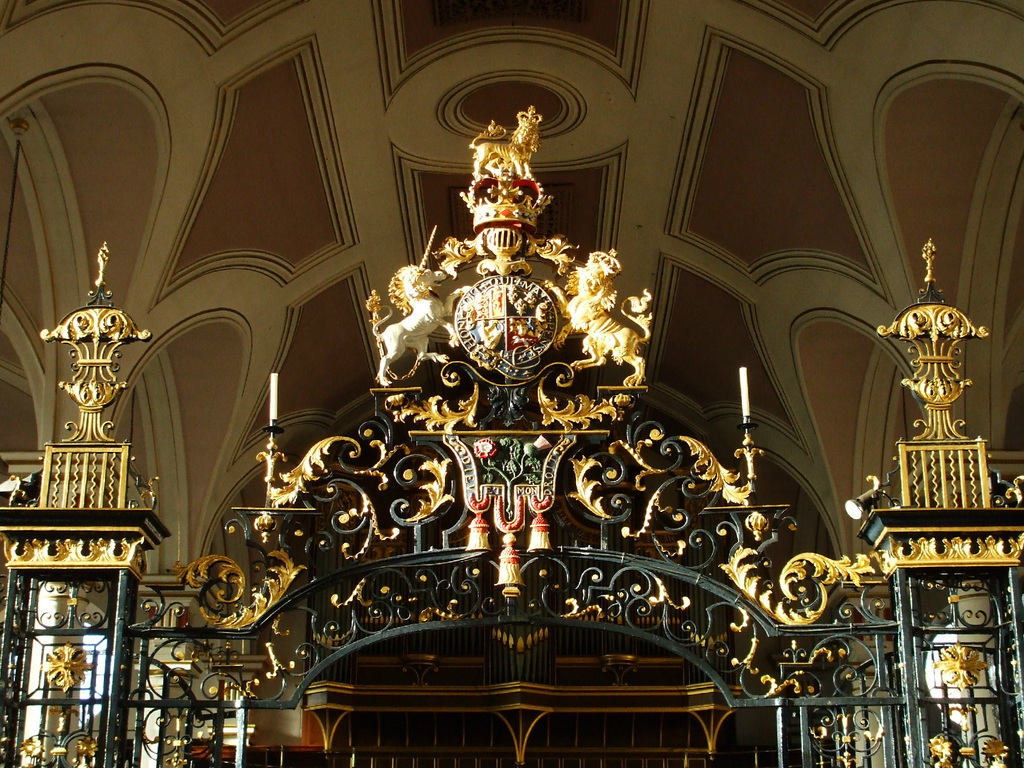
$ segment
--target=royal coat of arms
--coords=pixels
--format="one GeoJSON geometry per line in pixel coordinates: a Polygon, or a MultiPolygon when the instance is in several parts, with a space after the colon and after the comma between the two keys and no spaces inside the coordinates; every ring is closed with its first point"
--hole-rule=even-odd
{"type": "Polygon", "coordinates": [[[622,379],[622,389],[643,388],[645,377],[643,347],[650,338],[649,294],[627,298],[618,311],[638,328],[632,329],[615,315],[617,302],[614,281],[622,267],[615,251],[595,252],[580,264],[573,254],[576,248],[563,236],[536,237],[536,220],[550,201],[530,169],[530,157],[540,146],[537,127],[542,118],[532,107],[518,114],[519,126],[504,145],[500,142],[508,132],[493,123],[469,144],[476,160],[470,187],[462,196],[473,215],[475,237],[464,240],[448,237],[436,251],[428,246],[419,265],[403,267],[392,281],[388,296],[405,317],[387,325],[393,312],[385,310],[376,291],[367,303],[381,356],[377,379],[384,388],[411,377],[422,360],[443,364],[445,383],[473,381],[473,393],[454,404],[435,402],[424,410],[396,394],[404,417],[422,420],[428,429],[450,429],[455,422],[473,423],[472,413],[481,402],[479,384],[485,385],[492,413],[500,412],[506,425],[525,415],[531,395],[525,390],[534,382],[532,399],[545,418],[570,426],[615,414],[623,399],[596,403],[583,395],[567,404],[543,391],[543,381],[551,377],[557,387],[567,388],[577,371],[612,361],[634,369],[622,379]],[[545,362],[546,353],[580,335],[582,356],[572,362],[545,362]],[[446,353],[427,351],[429,337],[441,329],[447,329],[449,346],[461,349],[468,360],[450,359],[446,353]],[[535,264],[547,265],[564,284],[533,276],[535,264]],[[473,264],[481,278],[472,284],[458,283],[459,273],[473,264]],[[415,360],[403,374],[392,367],[406,356],[415,360]],[[432,256],[438,267],[435,272],[428,264],[432,256]]]}
{"type": "Polygon", "coordinates": [[[484,369],[496,371],[513,380],[526,380],[534,374],[541,359],[555,338],[557,308],[552,296],[537,283],[518,276],[495,276],[478,281],[462,296],[456,308],[454,323],[459,341],[471,360],[484,369]]]}

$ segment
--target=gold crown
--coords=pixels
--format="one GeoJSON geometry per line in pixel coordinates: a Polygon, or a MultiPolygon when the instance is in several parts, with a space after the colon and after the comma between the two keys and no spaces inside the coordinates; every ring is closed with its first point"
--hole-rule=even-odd
{"type": "Polygon", "coordinates": [[[507,275],[517,272],[528,276],[531,269],[526,260],[534,255],[555,264],[560,274],[564,274],[573,258],[570,252],[576,248],[561,235],[535,238],[538,218],[551,201],[533,175],[530,162],[540,143],[538,125],[542,118],[532,107],[517,114],[518,126],[511,134],[494,121],[469,144],[473,152],[473,179],[467,191],[460,194],[473,216],[474,237],[462,241],[449,236],[435,253],[441,269],[454,276],[460,267],[483,256],[478,266],[479,273],[507,275]]]}
{"type": "Polygon", "coordinates": [[[461,196],[474,216],[474,232],[479,233],[488,227],[504,227],[525,228],[531,235],[536,229],[537,218],[550,201],[534,178],[530,164],[533,155],[540,147],[538,126],[542,119],[532,106],[517,114],[518,126],[510,135],[506,129],[492,121],[488,127],[469,143],[474,154],[473,169],[473,182],[468,191],[461,196]]]}
{"type": "Polygon", "coordinates": [[[478,233],[489,227],[510,227],[525,228],[531,235],[535,232],[539,215],[551,201],[550,196],[544,194],[541,185],[532,179],[500,178],[485,178],[473,183],[468,192],[464,192],[460,195],[473,215],[474,232],[478,233]]]}

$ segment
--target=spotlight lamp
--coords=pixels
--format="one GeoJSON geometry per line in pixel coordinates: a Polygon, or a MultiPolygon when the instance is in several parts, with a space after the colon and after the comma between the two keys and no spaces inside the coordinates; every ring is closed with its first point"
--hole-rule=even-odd
{"type": "Polygon", "coordinates": [[[858,496],[847,500],[844,505],[845,512],[852,520],[859,520],[872,510],[878,506],[880,500],[884,497],[890,506],[898,506],[889,495],[881,489],[889,486],[892,477],[896,470],[892,470],[887,476],[884,483],[877,476],[869,475],[866,479],[872,483],[872,487],[858,496]]]}
{"type": "Polygon", "coordinates": [[[867,491],[854,498],[848,499],[845,503],[845,510],[848,516],[855,520],[860,520],[865,514],[869,512],[877,505],[881,492],[876,488],[867,491]]]}

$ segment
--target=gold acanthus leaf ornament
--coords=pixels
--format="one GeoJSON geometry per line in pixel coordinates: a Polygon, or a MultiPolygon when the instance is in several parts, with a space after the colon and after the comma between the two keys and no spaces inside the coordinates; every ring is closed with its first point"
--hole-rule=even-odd
{"type": "Polygon", "coordinates": [[[749,483],[742,486],[735,485],[739,479],[738,471],[728,469],[723,466],[705,444],[693,438],[681,436],[679,439],[687,445],[696,459],[692,467],[699,478],[710,483],[709,494],[721,492],[724,500],[732,504],[743,504],[753,491],[749,483]]]}
{"type": "Polygon", "coordinates": [[[469,427],[476,427],[475,415],[479,400],[479,385],[474,383],[472,392],[467,398],[460,400],[455,409],[439,395],[434,395],[423,403],[411,402],[403,395],[396,395],[388,398],[386,405],[398,421],[403,422],[409,420],[422,423],[427,431],[452,433],[459,424],[464,424],[469,427]]]}
{"type": "MultiPolygon", "coordinates": [[[[418,485],[418,488],[426,492],[427,498],[420,500],[416,510],[413,515],[405,520],[406,524],[420,522],[432,516],[443,504],[454,501],[454,496],[445,492],[451,460],[424,459],[419,466],[419,471],[423,472],[428,475],[431,479],[418,485]]],[[[407,479],[415,479],[415,469],[408,469],[407,472],[413,475],[407,479]]]]}
{"type": "Polygon", "coordinates": [[[567,429],[579,428],[588,429],[592,421],[608,417],[612,419],[619,417],[620,413],[619,409],[610,401],[603,399],[596,402],[583,393],[567,401],[563,406],[559,406],[558,398],[549,396],[543,391],[543,387],[539,385],[537,393],[542,419],[542,426],[548,426],[555,422],[567,429]]]}
{"type": "Polygon", "coordinates": [[[985,326],[977,326],[958,308],[942,304],[913,305],[899,315],[890,326],[879,325],[876,332],[883,337],[892,336],[911,341],[919,338],[926,337],[934,342],[941,338],[959,340],[976,337],[985,338],[990,333],[985,326]]]}
{"type": "Polygon", "coordinates": [[[200,603],[199,610],[207,623],[216,627],[231,629],[239,629],[252,626],[261,618],[281,599],[297,576],[304,570],[305,566],[295,564],[290,555],[285,550],[275,550],[268,553],[267,558],[274,562],[266,567],[266,574],[261,584],[252,590],[252,603],[245,605],[238,604],[246,591],[246,578],[241,568],[234,560],[222,555],[207,555],[175,569],[180,584],[195,588],[208,588],[215,604],[221,608],[236,606],[231,613],[225,614],[200,603]]]}
{"type": "Polygon", "coordinates": [[[88,656],[83,648],[67,643],[63,646],[56,647],[46,653],[43,669],[48,682],[66,692],[83,681],[85,672],[93,669],[93,665],[88,662],[88,656]]]}
{"type": "Polygon", "coordinates": [[[922,537],[895,544],[890,551],[880,552],[883,569],[887,574],[898,568],[936,566],[966,566],[977,567],[982,564],[993,566],[1015,566],[1020,564],[1024,553],[1024,533],[1014,539],[989,536],[983,539],[955,537],[951,539],[941,539],[922,537]]]}
{"type": "Polygon", "coordinates": [[[939,652],[939,659],[933,663],[933,667],[940,675],[943,683],[948,686],[954,686],[964,691],[978,683],[981,673],[987,670],[989,666],[976,649],[958,643],[942,648],[939,652]]]}
{"type": "Polygon", "coordinates": [[[611,515],[605,511],[603,499],[595,496],[595,491],[605,486],[598,480],[586,479],[586,474],[595,467],[599,467],[600,463],[592,457],[581,459],[570,459],[576,481],[576,491],[569,492],[568,497],[577,500],[589,511],[599,518],[610,519],[611,515]]]}
{"type": "Polygon", "coordinates": [[[64,569],[77,568],[128,568],[140,576],[145,570],[145,540],[140,537],[116,539],[13,539],[4,537],[2,541],[7,568],[32,568],[59,567],[64,569]]]}
{"type": "Polygon", "coordinates": [[[839,581],[847,581],[859,587],[863,577],[876,575],[868,555],[859,554],[851,561],[848,556],[835,560],[816,553],[802,553],[789,560],[783,568],[778,579],[782,599],[777,602],[769,582],[757,571],[762,557],[757,550],[746,547],[737,547],[727,563],[719,565],[738,588],[751,600],[756,603],[770,616],[787,625],[808,625],[819,619],[825,611],[827,598],[824,588],[839,581]],[[808,583],[816,590],[816,594],[811,592],[808,583]],[[796,603],[795,607],[787,607],[787,603],[796,603]]]}
{"type": "MultiPolygon", "coordinates": [[[[359,458],[363,450],[362,445],[354,439],[344,436],[334,436],[323,439],[312,446],[299,464],[293,469],[281,475],[281,485],[271,486],[270,497],[272,505],[277,507],[295,504],[301,495],[309,492],[311,486],[334,471],[326,465],[332,448],[337,444],[347,451],[348,458],[359,458]]],[[[387,486],[387,476],[379,469],[398,452],[408,453],[408,447],[400,446],[389,449],[380,441],[374,441],[368,444],[378,452],[375,460],[371,466],[358,468],[347,467],[339,469],[342,474],[377,477],[380,489],[387,486]]]]}
{"type": "MultiPolygon", "coordinates": [[[[707,446],[694,438],[679,436],[675,438],[686,445],[695,459],[690,472],[698,478],[709,483],[706,493],[710,496],[719,492],[728,503],[742,504],[752,493],[750,483],[738,487],[739,473],[721,465],[707,446]]],[[[604,508],[603,500],[596,493],[605,486],[601,481],[587,478],[587,474],[600,464],[595,458],[571,459],[576,482],[576,490],[567,495],[581,503],[596,516],[605,519],[611,518],[604,508]]],[[[659,432],[633,446],[618,440],[609,447],[612,453],[623,452],[630,456],[639,468],[632,486],[642,492],[646,487],[645,477],[669,473],[654,466],[642,456],[642,448],[650,448],[664,436],[659,432]]],[[[660,504],[664,486],[647,501],[644,521],[636,533],[626,526],[622,531],[623,537],[637,537],[647,532],[652,522],[655,511],[671,515],[674,508],[660,504]]],[[[676,469],[673,473],[681,480],[687,479],[687,475],[676,469]]],[[[682,518],[677,516],[676,523],[682,518]]]]}
{"type": "Polygon", "coordinates": [[[574,262],[574,257],[572,253],[577,247],[569,242],[563,235],[553,235],[545,239],[538,239],[528,236],[528,253],[554,263],[558,275],[563,275],[567,273],[570,267],[574,262]]]}

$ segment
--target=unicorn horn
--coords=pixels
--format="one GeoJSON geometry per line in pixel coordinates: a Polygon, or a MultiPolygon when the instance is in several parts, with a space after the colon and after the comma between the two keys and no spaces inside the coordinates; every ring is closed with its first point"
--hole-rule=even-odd
{"type": "Polygon", "coordinates": [[[433,228],[422,258],[421,260],[420,267],[424,269],[428,269],[428,261],[433,240],[435,236],[437,228],[437,224],[433,228]]]}

